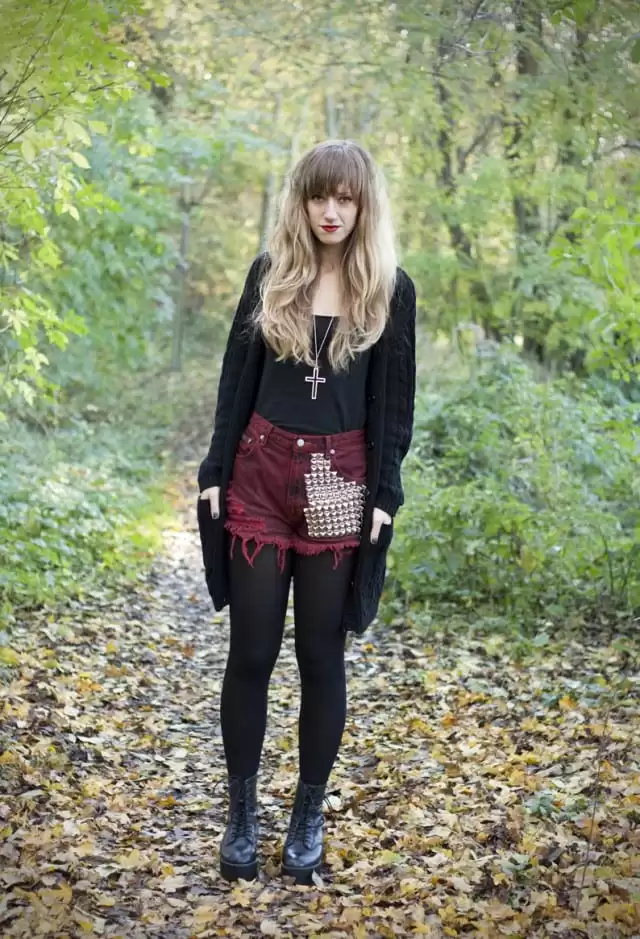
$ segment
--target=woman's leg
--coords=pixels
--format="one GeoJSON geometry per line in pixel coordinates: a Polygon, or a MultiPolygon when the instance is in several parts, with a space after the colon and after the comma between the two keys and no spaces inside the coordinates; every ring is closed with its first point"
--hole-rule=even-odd
{"type": "Polygon", "coordinates": [[[276,545],[263,545],[251,565],[237,547],[229,563],[230,589],[230,643],[221,696],[221,723],[228,774],[249,778],[258,772],[267,721],[268,689],[271,674],[279,655],[283,633],[291,574],[292,552],[287,550],[283,573],[278,566],[276,545]]]}
{"type": "Polygon", "coordinates": [[[327,782],[339,749],[346,719],[346,680],[344,660],[345,638],[341,631],[342,614],[355,560],[355,552],[346,552],[334,570],[334,553],[328,550],[312,556],[295,554],[293,568],[294,590],[295,646],[301,682],[301,704],[299,716],[299,745],[300,777],[305,783],[317,785],[327,782]]]}

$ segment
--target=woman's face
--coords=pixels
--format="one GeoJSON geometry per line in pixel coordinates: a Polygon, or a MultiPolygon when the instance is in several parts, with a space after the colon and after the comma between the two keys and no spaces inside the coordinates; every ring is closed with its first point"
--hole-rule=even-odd
{"type": "Polygon", "coordinates": [[[312,231],[320,243],[329,246],[340,244],[346,240],[353,230],[357,220],[358,206],[346,186],[340,186],[336,195],[323,196],[315,195],[307,200],[306,207],[312,231]]]}

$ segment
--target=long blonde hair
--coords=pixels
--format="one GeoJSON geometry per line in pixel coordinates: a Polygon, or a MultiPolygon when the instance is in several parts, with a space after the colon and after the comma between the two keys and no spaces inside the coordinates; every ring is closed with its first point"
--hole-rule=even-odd
{"type": "Polygon", "coordinates": [[[355,355],[373,345],[384,331],[395,284],[397,261],[394,232],[384,178],[368,152],[351,140],[327,140],[314,147],[302,156],[287,177],[281,198],[278,218],[268,245],[270,264],[261,282],[260,293],[261,300],[253,314],[253,321],[281,361],[288,358],[313,366],[311,343],[311,288],[318,276],[320,256],[307,214],[306,203],[313,195],[336,195],[341,183],[347,186],[358,207],[357,221],[346,242],[339,274],[339,282],[343,308],[327,350],[329,364],[336,371],[346,368],[355,355]]]}

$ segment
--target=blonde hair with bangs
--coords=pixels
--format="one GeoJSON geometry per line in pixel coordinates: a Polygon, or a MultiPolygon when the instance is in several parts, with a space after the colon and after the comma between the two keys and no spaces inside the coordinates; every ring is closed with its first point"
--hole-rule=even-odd
{"type": "Polygon", "coordinates": [[[311,290],[320,272],[318,245],[311,229],[306,207],[307,201],[314,195],[337,195],[340,186],[345,184],[358,207],[357,221],[345,244],[339,275],[341,313],[327,350],[329,363],[334,371],[345,369],[356,354],[374,345],[384,331],[395,284],[397,261],[394,231],[384,178],[369,153],[350,140],[328,140],[317,145],[302,156],[287,177],[281,198],[278,218],[268,245],[270,264],[261,284],[261,301],[254,312],[254,323],[261,329],[264,339],[275,351],[279,360],[291,359],[312,366],[312,329],[311,290]]]}

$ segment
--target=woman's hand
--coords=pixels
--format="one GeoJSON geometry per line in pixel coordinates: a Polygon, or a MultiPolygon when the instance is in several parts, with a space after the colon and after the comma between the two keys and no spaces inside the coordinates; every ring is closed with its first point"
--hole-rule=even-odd
{"type": "MultiPolygon", "coordinates": [[[[389,514],[378,508],[374,508],[373,513],[370,539],[372,543],[377,543],[380,530],[382,524],[391,524],[392,519],[389,514]]],[[[211,516],[216,519],[219,515],[219,499],[220,487],[210,487],[201,492],[199,498],[204,500],[208,499],[210,503],[211,516]]]]}
{"type": "Polygon", "coordinates": [[[372,524],[370,536],[371,543],[377,543],[378,538],[382,524],[391,524],[392,518],[389,514],[376,507],[373,509],[372,524]]]}
{"type": "Polygon", "coordinates": [[[219,501],[220,487],[214,486],[203,490],[200,494],[199,498],[204,500],[208,499],[210,502],[211,518],[218,518],[219,514],[219,501]]]}

